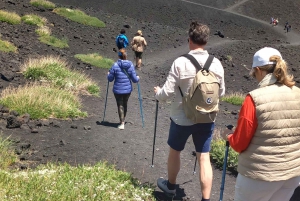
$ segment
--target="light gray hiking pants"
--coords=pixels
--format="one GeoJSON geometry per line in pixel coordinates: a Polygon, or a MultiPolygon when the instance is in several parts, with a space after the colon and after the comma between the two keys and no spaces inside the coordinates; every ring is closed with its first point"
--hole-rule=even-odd
{"type": "Polygon", "coordinates": [[[240,174],[238,174],[235,187],[235,196],[234,201],[289,201],[293,194],[295,189],[300,185],[300,177],[297,177],[284,181],[269,182],[260,180],[255,180],[244,176],[240,174]]]}

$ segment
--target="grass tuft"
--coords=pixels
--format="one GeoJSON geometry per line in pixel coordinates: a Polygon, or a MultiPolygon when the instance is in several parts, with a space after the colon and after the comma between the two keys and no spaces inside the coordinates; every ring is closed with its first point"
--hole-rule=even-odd
{"type": "Polygon", "coordinates": [[[45,26],[40,26],[36,31],[36,33],[40,36],[39,39],[41,42],[54,47],[61,48],[68,48],[68,41],[65,39],[60,39],[56,37],[51,35],[51,31],[49,27],[45,26]]]}
{"type": "Polygon", "coordinates": [[[42,7],[48,9],[54,9],[56,7],[55,4],[49,1],[45,0],[31,0],[30,3],[32,5],[36,7],[42,7]]]}
{"type": "Polygon", "coordinates": [[[97,27],[101,27],[99,28],[105,27],[105,23],[95,17],[92,17],[77,9],[61,8],[57,8],[53,10],[55,11],[54,12],[73,21],[77,22],[81,24],[97,27]]]}
{"type": "Polygon", "coordinates": [[[242,105],[243,101],[244,103],[245,95],[243,93],[237,92],[232,92],[234,93],[229,93],[229,94],[222,97],[221,100],[232,104],[234,105],[238,105],[238,106],[242,105]]]}
{"type": "Polygon", "coordinates": [[[46,24],[47,20],[46,18],[33,14],[27,14],[29,15],[24,15],[22,18],[23,21],[27,24],[31,25],[44,26],[46,24]]]}
{"type": "Polygon", "coordinates": [[[94,166],[87,166],[83,165],[75,167],[66,164],[56,165],[52,164],[42,165],[37,168],[38,169],[19,172],[12,172],[0,171],[0,176],[1,180],[0,185],[0,196],[6,200],[19,200],[20,197],[22,201],[39,200],[57,201],[60,200],[85,200],[89,201],[96,200],[135,200],[154,201],[155,199],[152,194],[153,194],[154,188],[148,185],[143,185],[128,173],[116,170],[113,166],[110,166],[105,163],[98,163],[94,166]]]}
{"type": "Polygon", "coordinates": [[[20,24],[21,22],[21,17],[17,14],[14,12],[10,12],[2,10],[0,10],[0,21],[3,22],[7,22],[7,23],[15,25],[16,24],[20,24]]]}
{"type": "Polygon", "coordinates": [[[17,157],[13,150],[11,149],[12,143],[9,139],[9,137],[5,138],[4,139],[1,135],[0,137],[0,169],[2,170],[7,169],[17,161],[17,157]]]}
{"type": "Polygon", "coordinates": [[[84,112],[80,112],[81,105],[80,101],[76,95],[70,91],[61,90],[57,88],[49,86],[42,86],[36,83],[31,85],[20,86],[16,88],[9,87],[3,90],[1,96],[0,103],[9,108],[16,111],[21,114],[29,113],[32,119],[38,119],[54,117],[55,118],[83,117],[88,115],[84,112]]]}
{"type": "Polygon", "coordinates": [[[109,69],[113,65],[114,61],[110,59],[106,58],[104,58],[100,55],[96,54],[98,53],[95,53],[91,54],[76,54],[75,57],[76,58],[84,62],[92,65],[98,67],[103,68],[105,68],[109,69]]]}
{"type": "Polygon", "coordinates": [[[67,90],[77,92],[89,92],[90,94],[97,95],[99,94],[100,90],[96,83],[83,73],[76,71],[70,69],[67,63],[58,57],[48,56],[49,57],[44,57],[37,59],[29,59],[26,63],[21,66],[21,71],[27,79],[31,79],[37,81],[42,81],[47,82],[52,84],[56,87],[67,90]]]}
{"type": "Polygon", "coordinates": [[[8,41],[5,41],[0,39],[0,51],[8,53],[8,52],[12,52],[16,53],[17,51],[17,47],[13,45],[13,44],[8,41]]]}

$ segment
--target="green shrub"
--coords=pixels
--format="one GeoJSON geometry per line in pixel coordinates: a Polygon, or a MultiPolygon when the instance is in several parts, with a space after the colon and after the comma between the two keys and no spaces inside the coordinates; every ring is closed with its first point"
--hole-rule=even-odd
{"type": "Polygon", "coordinates": [[[221,98],[221,100],[232,104],[235,105],[242,105],[243,101],[244,103],[245,96],[244,94],[237,92],[233,93],[229,93],[227,96],[227,94],[221,98]]]}
{"type": "Polygon", "coordinates": [[[17,157],[12,148],[11,149],[12,143],[9,138],[3,138],[1,135],[0,137],[0,169],[6,169],[10,166],[14,164],[17,161],[17,157]]]}
{"type": "Polygon", "coordinates": [[[24,15],[22,18],[23,21],[27,24],[32,25],[43,26],[45,25],[47,21],[46,18],[44,18],[34,14],[27,14],[29,15],[24,15]]]}
{"type": "Polygon", "coordinates": [[[57,8],[53,10],[55,11],[54,12],[73,21],[77,22],[81,24],[97,27],[105,27],[105,23],[99,20],[98,18],[87,15],[83,12],[77,9],[61,8],[57,8]]]}
{"type": "MultiPolygon", "coordinates": [[[[214,164],[216,164],[217,167],[222,168],[223,166],[225,154],[226,144],[225,140],[219,138],[217,139],[213,139],[212,141],[210,154],[213,160],[214,164]]],[[[237,169],[238,157],[238,153],[236,152],[230,147],[229,149],[228,156],[227,167],[236,171],[237,169]]]]}
{"type": "Polygon", "coordinates": [[[110,59],[106,58],[104,58],[100,55],[96,54],[98,53],[95,53],[91,54],[76,54],[75,57],[76,58],[84,62],[92,65],[98,67],[102,68],[106,68],[110,69],[114,62],[114,61],[110,59]]]}
{"type": "Polygon", "coordinates": [[[0,51],[8,53],[8,52],[12,52],[16,53],[17,51],[17,47],[13,45],[13,44],[8,41],[4,41],[0,39],[0,51]]]}
{"type": "Polygon", "coordinates": [[[94,85],[89,85],[87,88],[87,90],[90,94],[98,96],[100,91],[100,90],[99,86],[92,84],[94,85]]]}
{"type": "Polygon", "coordinates": [[[98,163],[94,166],[83,166],[73,167],[67,164],[55,165],[51,164],[40,166],[37,169],[19,172],[11,172],[0,171],[0,190],[1,188],[0,194],[1,198],[10,198],[5,200],[40,201],[42,200],[53,201],[79,201],[83,200],[88,201],[128,200],[135,200],[154,201],[155,199],[152,194],[153,194],[154,188],[148,185],[143,185],[128,173],[116,170],[115,168],[104,163],[98,163]]]}
{"type": "Polygon", "coordinates": [[[49,1],[45,0],[31,0],[30,3],[32,5],[36,7],[42,7],[48,9],[53,9],[55,8],[55,4],[49,1]]]}
{"type": "Polygon", "coordinates": [[[26,63],[21,66],[21,72],[23,72],[25,78],[34,80],[39,81],[47,82],[52,84],[56,87],[77,92],[92,92],[92,94],[98,95],[100,90],[94,81],[83,73],[73,70],[69,68],[67,63],[58,57],[48,56],[50,57],[44,57],[37,59],[29,59],[26,63]]]}
{"type": "Polygon", "coordinates": [[[2,10],[0,10],[0,21],[9,23],[10,24],[20,24],[21,22],[21,17],[17,14],[14,12],[10,12],[2,10]]]}
{"type": "Polygon", "coordinates": [[[61,90],[57,88],[49,86],[43,86],[36,84],[31,85],[21,86],[17,88],[13,88],[9,87],[3,90],[1,96],[0,103],[9,108],[16,111],[21,114],[29,113],[32,119],[37,119],[53,117],[58,118],[81,117],[88,116],[85,112],[80,112],[81,105],[80,101],[76,95],[70,91],[61,90]]]}

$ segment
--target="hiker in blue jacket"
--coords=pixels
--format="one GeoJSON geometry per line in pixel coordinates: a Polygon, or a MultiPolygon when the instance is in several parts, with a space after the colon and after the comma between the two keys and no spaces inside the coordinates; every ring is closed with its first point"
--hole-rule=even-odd
{"type": "Polygon", "coordinates": [[[121,49],[118,53],[119,58],[113,65],[109,71],[108,74],[107,78],[109,82],[110,82],[114,81],[113,90],[114,95],[117,103],[118,108],[118,112],[120,120],[120,125],[117,127],[121,130],[123,130],[125,125],[125,119],[127,111],[127,103],[131,93],[133,89],[131,81],[135,83],[139,82],[139,76],[136,75],[135,69],[133,64],[131,61],[127,60],[127,55],[125,49],[121,49]]]}
{"type": "Polygon", "coordinates": [[[116,44],[119,50],[123,48],[126,48],[128,46],[129,42],[127,36],[125,34],[125,30],[123,29],[121,29],[120,33],[116,38],[116,44]]]}

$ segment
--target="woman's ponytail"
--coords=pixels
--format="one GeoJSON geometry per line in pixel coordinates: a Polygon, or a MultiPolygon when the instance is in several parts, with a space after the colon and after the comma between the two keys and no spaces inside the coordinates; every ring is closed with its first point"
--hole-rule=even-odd
{"type": "Polygon", "coordinates": [[[270,56],[270,61],[272,61],[276,63],[273,73],[273,75],[277,78],[277,82],[278,82],[285,85],[289,87],[291,87],[295,85],[295,82],[293,80],[293,75],[288,74],[287,68],[287,64],[286,63],[281,57],[277,56],[272,56],[271,58],[270,56]]]}

